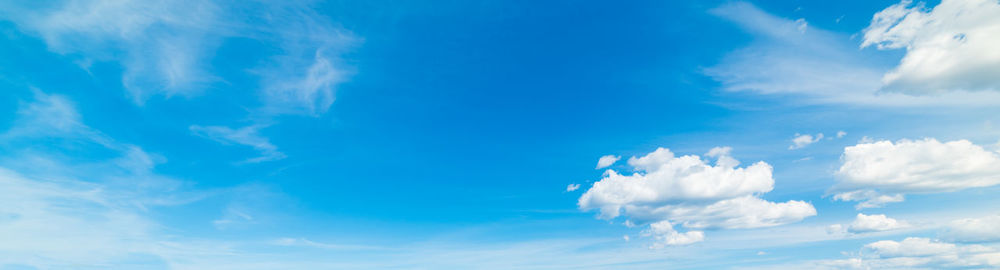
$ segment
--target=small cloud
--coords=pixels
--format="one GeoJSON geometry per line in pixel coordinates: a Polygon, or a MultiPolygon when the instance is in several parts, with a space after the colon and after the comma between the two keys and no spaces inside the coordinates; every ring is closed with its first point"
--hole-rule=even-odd
{"type": "Polygon", "coordinates": [[[795,22],[797,26],[796,27],[797,30],[801,33],[805,33],[808,27],[808,23],[803,19],[799,18],[801,19],[796,20],[795,22]]]}
{"type": "Polygon", "coordinates": [[[693,230],[685,232],[679,232],[675,230],[669,221],[662,221],[650,224],[649,229],[644,232],[647,235],[653,236],[656,241],[650,248],[653,249],[659,249],[668,246],[677,246],[688,245],[699,242],[704,241],[704,233],[701,231],[697,231],[693,230]]]}
{"type": "Polygon", "coordinates": [[[630,241],[630,237],[627,235],[623,235],[624,242],[625,241],[627,242],[630,241]]]}
{"type": "Polygon", "coordinates": [[[848,134],[844,131],[838,131],[836,134],[836,138],[842,138],[848,134]]]}
{"type": "Polygon", "coordinates": [[[759,256],[766,255],[767,253],[763,251],[758,251],[756,254],[759,256]]]}
{"type": "Polygon", "coordinates": [[[791,150],[803,148],[824,138],[824,134],[820,133],[815,136],[808,134],[802,134],[796,133],[794,138],[792,140],[792,145],[787,149],[791,150]]]}
{"type": "Polygon", "coordinates": [[[883,214],[873,215],[866,215],[859,213],[856,217],[855,221],[846,228],[847,232],[854,233],[860,233],[884,231],[896,230],[911,227],[907,222],[889,218],[883,214]]]}
{"type": "Polygon", "coordinates": [[[597,165],[595,169],[600,169],[608,167],[612,165],[616,162],[621,158],[620,156],[610,155],[606,155],[601,157],[600,158],[597,165]]]}
{"type": "Polygon", "coordinates": [[[627,220],[622,224],[629,228],[632,228],[636,226],[637,225],[630,220],[627,220]]]}
{"type": "Polygon", "coordinates": [[[569,184],[566,188],[566,192],[571,192],[579,189],[580,188],[580,184],[569,184]]]}
{"type": "Polygon", "coordinates": [[[804,157],[799,159],[794,160],[793,162],[799,162],[808,161],[813,159],[813,157],[809,156],[808,157],[804,157]]]}

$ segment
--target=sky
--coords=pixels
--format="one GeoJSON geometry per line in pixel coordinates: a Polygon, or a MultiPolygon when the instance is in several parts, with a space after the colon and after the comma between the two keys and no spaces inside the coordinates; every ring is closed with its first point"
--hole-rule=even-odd
{"type": "Polygon", "coordinates": [[[1000,269],[1000,49],[1000,3],[994,0],[890,1],[369,1],[106,1],[58,0],[0,2],[0,270],[52,269],[1000,269]]]}

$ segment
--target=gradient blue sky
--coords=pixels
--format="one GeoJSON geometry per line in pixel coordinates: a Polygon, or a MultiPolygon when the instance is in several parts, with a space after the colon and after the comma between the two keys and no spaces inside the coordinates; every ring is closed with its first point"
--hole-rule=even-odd
{"type": "Polygon", "coordinates": [[[0,269],[747,269],[1000,268],[1000,156],[1000,57],[991,49],[1000,45],[1000,2],[980,0],[915,3],[891,1],[640,1],[618,2],[578,1],[67,1],[0,3],[0,269]],[[648,155],[661,147],[702,162],[664,177],[627,160],[648,155]],[[739,206],[709,207],[738,197],[773,203],[760,209],[739,206]],[[744,190],[729,193],[720,185],[688,190],[692,181],[743,183],[744,190]],[[604,189],[595,184],[613,182],[609,169],[627,177],[623,185],[643,189],[604,189]],[[710,209],[695,215],[645,211],[646,207],[710,209]],[[770,176],[739,176],[759,161],[770,167],[770,176]],[[792,201],[803,204],[805,212],[788,213],[773,204],[792,201]],[[691,171],[726,172],[693,180],[682,176],[691,171]],[[616,203],[586,200],[590,195],[629,198],[616,203]],[[622,158],[606,168],[594,168],[606,154],[622,158]],[[597,209],[604,206],[622,207],[612,219],[597,209]],[[728,153],[708,154],[714,147],[731,147],[728,153]],[[734,168],[721,161],[730,157],[741,162],[734,168]],[[851,191],[861,199],[843,199],[851,191]]]}

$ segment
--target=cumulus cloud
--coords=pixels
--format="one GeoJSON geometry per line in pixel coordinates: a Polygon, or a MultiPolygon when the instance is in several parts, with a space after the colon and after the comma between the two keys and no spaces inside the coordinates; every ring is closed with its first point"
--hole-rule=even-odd
{"type": "Polygon", "coordinates": [[[1000,241],[1000,215],[992,215],[987,217],[977,218],[971,218],[955,220],[948,224],[946,231],[944,234],[945,238],[952,239],[956,241],[967,242],[981,242],[1000,241]]]}
{"type": "Polygon", "coordinates": [[[571,192],[576,190],[580,188],[580,184],[569,184],[566,188],[566,192],[571,192]]]}
{"type": "Polygon", "coordinates": [[[620,160],[621,156],[610,155],[606,155],[599,158],[597,165],[595,169],[600,169],[608,167],[612,165],[619,160],[620,160]]]}
{"type": "Polygon", "coordinates": [[[958,140],[943,143],[931,138],[920,140],[909,140],[864,142],[845,148],[841,166],[837,172],[837,183],[834,188],[837,193],[833,199],[845,201],[860,201],[857,208],[877,207],[889,202],[898,202],[903,200],[903,194],[912,193],[932,193],[958,191],[969,188],[984,187],[1000,184],[1000,156],[966,140],[958,140]]]}
{"type": "Polygon", "coordinates": [[[866,215],[859,213],[856,217],[855,221],[850,224],[846,227],[847,232],[854,233],[859,233],[874,232],[894,230],[905,228],[910,226],[907,222],[889,218],[883,214],[871,215],[866,215]]]}
{"type": "MultiPolygon", "coordinates": [[[[883,79],[893,67],[894,56],[877,50],[860,50],[851,33],[840,33],[809,25],[805,19],[778,17],[746,2],[729,2],[710,10],[710,13],[735,24],[752,36],[752,41],[747,46],[728,53],[718,63],[703,70],[706,75],[721,83],[723,91],[742,91],[784,97],[794,97],[796,102],[813,103],[838,103],[883,106],[993,106],[1000,103],[1000,93],[989,91],[970,92],[964,91],[950,92],[946,95],[914,95],[910,92],[884,91],[883,79]]],[[[964,27],[977,28],[975,39],[967,34],[961,36],[968,52],[939,63],[909,57],[922,68],[939,68],[939,73],[962,73],[968,76],[953,76],[939,83],[936,78],[926,77],[919,80],[925,87],[944,87],[952,84],[960,86],[964,79],[976,79],[963,84],[979,87],[998,84],[1000,81],[987,82],[997,70],[996,52],[990,46],[997,35],[992,33],[996,28],[989,25],[1000,16],[990,15],[993,8],[969,12],[973,17],[958,16],[937,18],[941,25],[958,25],[961,20],[964,27]],[[980,51],[989,55],[972,60],[980,51]],[[938,64],[964,65],[960,68],[938,64]]],[[[989,6],[997,3],[980,0],[963,4],[959,1],[947,1],[949,6],[989,6]]],[[[950,43],[959,32],[947,34],[941,30],[939,39],[950,43]]],[[[924,31],[925,25],[920,32],[912,32],[912,35],[932,37],[934,31],[924,31]]],[[[896,82],[913,81],[908,75],[900,77],[896,82]]],[[[910,9],[910,14],[923,14],[910,9]]],[[[928,52],[936,50],[928,44],[928,52]]],[[[878,31],[869,26],[868,32],[878,31]]]]}
{"type": "Polygon", "coordinates": [[[273,45],[276,50],[260,53],[271,56],[258,67],[245,67],[261,77],[261,94],[267,111],[274,113],[316,114],[326,111],[334,99],[333,92],[336,85],[345,80],[350,71],[340,64],[339,55],[357,41],[350,33],[330,23],[310,9],[307,3],[292,2],[200,1],[93,1],[67,0],[53,2],[46,6],[12,2],[0,5],[0,19],[12,21],[24,32],[41,38],[51,51],[80,59],[84,62],[113,61],[123,66],[122,83],[136,103],[141,104],[153,96],[191,96],[226,80],[213,75],[211,59],[225,41],[233,38],[250,39],[273,45]]]}
{"type": "Polygon", "coordinates": [[[717,158],[714,165],[695,155],[676,156],[668,149],[660,148],[644,156],[630,158],[627,163],[636,171],[631,174],[622,174],[613,170],[607,170],[603,179],[597,182],[579,198],[578,205],[583,210],[598,209],[600,218],[611,219],[623,215],[640,222],[658,224],[656,229],[650,228],[651,235],[660,235],[659,243],[667,245],[686,244],[703,238],[700,230],[711,229],[768,227],[795,222],[817,213],[811,204],[801,201],[791,201],[779,203],[763,200],[758,196],[773,189],[772,167],[763,161],[741,168],[737,160],[730,156],[731,147],[716,147],[705,156],[717,158]],[[677,232],[672,228],[674,224],[699,231],[677,232]]]}
{"type": "Polygon", "coordinates": [[[279,151],[267,138],[260,135],[259,131],[263,126],[249,126],[237,129],[220,126],[200,126],[194,125],[189,128],[194,134],[201,136],[226,144],[238,144],[252,147],[260,153],[260,157],[251,158],[243,161],[249,163],[255,163],[267,161],[271,161],[283,159],[287,156],[279,151]]]}
{"type": "Polygon", "coordinates": [[[864,31],[864,40],[861,47],[875,46],[879,49],[906,49],[906,54],[896,68],[885,74],[882,80],[884,89],[914,94],[931,94],[954,90],[978,91],[983,90],[1000,90],[1000,59],[1000,53],[996,49],[996,44],[1000,43],[1000,2],[989,0],[944,0],[931,9],[926,8],[923,3],[914,4],[908,0],[904,0],[875,14],[870,24],[864,31]]]}
{"type": "Polygon", "coordinates": [[[844,269],[887,269],[944,268],[970,268],[995,267],[1000,266],[1000,252],[991,247],[976,245],[961,245],[923,238],[911,237],[901,241],[885,240],[870,243],[864,246],[858,256],[854,258],[840,260],[822,261],[819,265],[844,269]]]}
{"type": "Polygon", "coordinates": [[[822,133],[819,133],[815,136],[808,134],[802,134],[796,133],[794,138],[792,140],[792,145],[789,146],[789,150],[799,149],[807,146],[811,144],[819,141],[825,137],[822,133]]]}
{"type": "Polygon", "coordinates": [[[661,248],[668,245],[686,245],[703,241],[704,239],[704,233],[701,231],[690,231],[682,233],[675,231],[669,221],[661,221],[650,224],[649,228],[645,233],[653,237],[656,241],[652,247],[655,248],[661,248]]]}

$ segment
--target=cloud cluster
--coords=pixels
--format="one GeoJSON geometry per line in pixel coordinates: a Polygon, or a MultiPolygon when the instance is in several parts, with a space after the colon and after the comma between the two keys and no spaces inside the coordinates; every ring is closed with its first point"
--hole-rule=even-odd
{"type": "Polygon", "coordinates": [[[772,167],[761,161],[743,168],[737,167],[740,163],[729,155],[731,149],[727,147],[716,147],[705,156],[717,158],[714,166],[696,155],[675,156],[669,149],[660,148],[642,157],[631,157],[627,164],[636,170],[633,174],[625,175],[613,170],[607,170],[603,179],[597,182],[579,198],[578,205],[583,210],[599,209],[601,218],[610,219],[624,215],[635,221],[659,224],[648,231],[665,245],[688,244],[702,239],[700,230],[680,233],[673,229],[673,224],[696,230],[724,228],[755,228],[773,226],[796,222],[817,213],[811,204],[801,201],[791,201],[780,203],[763,200],[759,196],[773,189],[772,167]]]}
{"type": "Polygon", "coordinates": [[[875,14],[870,25],[864,31],[864,40],[861,47],[875,46],[879,49],[906,49],[906,54],[895,69],[885,74],[882,80],[884,89],[914,94],[932,94],[955,90],[975,91],[986,90],[1000,90],[1000,80],[995,79],[1000,76],[1000,51],[996,50],[996,44],[1000,43],[1000,2],[989,0],[945,0],[932,9],[925,8],[923,3],[915,4],[908,0],[904,0],[875,14]]]}
{"type": "Polygon", "coordinates": [[[888,269],[947,268],[981,268],[985,267],[992,268],[1000,266],[1000,251],[990,247],[978,245],[961,245],[933,240],[926,238],[909,237],[901,241],[884,240],[866,244],[859,256],[851,259],[824,261],[821,265],[845,269],[888,269]]]}
{"type": "Polygon", "coordinates": [[[970,188],[991,186],[1000,184],[1000,155],[985,149],[966,140],[940,142],[934,139],[912,140],[903,139],[895,142],[881,141],[862,143],[845,148],[841,166],[836,173],[838,182],[834,188],[837,193],[833,199],[847,201],[860,201],[858,208],[877,207],[889,202],[898,202],[903,200],[903,194],[912,193],[928,193],[949,192],[970,188]]]}
{"type": "MultiPolygon", "coordinates": [[[[952,88],[985,89],[995,88],[996,81],[988,81],[996,77],[997,53],[990,45],[995,43],[996,17],[993,6],[997,4],[986,0],[960,1],[944,1],[943,7],[963,6],[966,10],[977,6],[983,9],[962,11],[963,16],[938,16],[915,32],[906,32],[898,23],[892,35],[905,33],[943,41],[940,49],[928,44],[916,55],[909,46],[908,59],[892,72],[895,56],[876,50],[858,50],[858,43],[851,34],[834,32],[809,25],[804,19],[785,18],[773,15],[747,2],[730,2],[710,10],[710,13],[737,25],[753,38],[749,45],[726,54],[719,63],[704,70],[704,74],[721,83],[724,91],[746,91],[780,97],[793,97],[796,102],[813,103],[835,103],[885,106],[995,106],[1000,98],[1000,93],[993,91],[953,91],[943,95],[917,95],[913,94],[952,88]],[[884,91],[879,89],[894,89],[905,82],[912,90],[884,91]],[[883,79],[898,73],[898,78],[890,85],[883,84],[883,79]],[[951,32],[934,28],[938,26],[955,28],[951,32]],[[922,53],[943,50],[941,56],[922,53]],[[923,61],[924,55],[929,59],[943,58],[940,61],[923,61]],[[952,46],[959,38],[963,44],[952,46]],[[944,53],[955,58],[944,59],[944,53]],[[920,68],[901,68],[910,65],[920,68]],[[967,32],[976,32],[972,37],[967,32]]],[[[906,10],[908,21],[911,16],[926,22],[926,18],[918,8],[906,10]]],[[[878,17],[867,32],[877,33],[878,17]]],[[[875,40],[886,39],[889,34],[882,34],[875,40]]]]}

